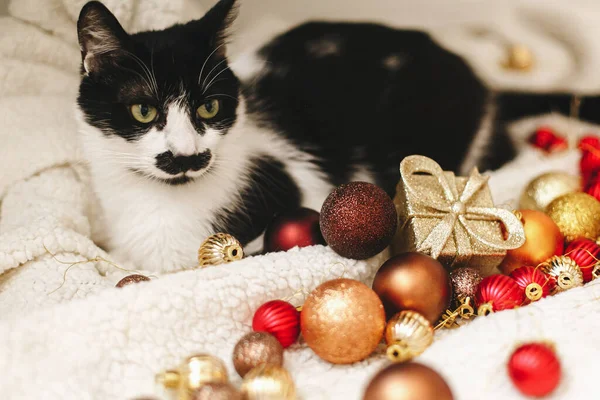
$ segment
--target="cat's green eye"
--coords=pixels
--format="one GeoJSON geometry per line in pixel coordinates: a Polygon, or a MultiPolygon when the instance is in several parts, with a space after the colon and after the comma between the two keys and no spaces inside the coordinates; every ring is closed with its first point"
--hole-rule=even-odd
{"type": "Polygon", "coordinates": [[[205,119],[209,119],[213,118],[218,114],[220,107],[220,103],[218,99],[213,99],[207,101],[197,109],[197,113],[200,118],[205,119]]]}
{"type": "Polygon", "coordinates": [[[131,115],[138,121],[146,124],[154,121],[158,113],[157,109],[155,107],[148,104],[135,104],[130,107],[131,115]]]}

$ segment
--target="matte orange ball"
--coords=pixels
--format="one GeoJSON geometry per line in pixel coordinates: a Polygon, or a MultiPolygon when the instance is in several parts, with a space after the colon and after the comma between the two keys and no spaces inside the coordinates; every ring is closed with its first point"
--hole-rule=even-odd
{"type": "Polygon", "coordinates": [[[441,315],[449,306],[452,296],[452,287],[449,275],[440,262],[424,254],[415,252],[407,252],[391,258],[383,264],[376,274],[373,284],[373,289],[379,296],[383,302],[388,318],[403,310],[410,310],[418,312],[434,325],[441,315]]]}
{"type": "Polygon", "coordinates": [[[519,248],[512,250],[508,250],[507,254],[505,258],[498,268],[505,274],[509,274],[516,269],[523,266],[536,266],[545,261],[553,256],[562,254],[564,247],[564,238],[555,222],[548,216],[540,211],[528,210],[520,210],[525,233],[526,241],[524,245],[519,248]]]}

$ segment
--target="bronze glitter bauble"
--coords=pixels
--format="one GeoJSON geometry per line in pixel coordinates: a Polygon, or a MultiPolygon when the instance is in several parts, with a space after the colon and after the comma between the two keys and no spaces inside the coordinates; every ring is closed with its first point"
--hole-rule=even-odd
{"type": "Polygon", "coordinates": [[[359,281],[348,279],[336,279],[324,283],[316,288],[308,297],[305,302],[301,313],[301,329],[306,344],[321,358],[334,364],[348,364],[362,360],[367,357],[375,350],[382,338],[385,325],[385,315],[383,305],[375,292],[359,281]]]}
{"type": "Polygon", "coordinates": [[[450,279],[452,283],[453,292],[452,303],[452,308],[458,308],[461,304],[461,300],[469,297],[474,300],[478,285],[482,279],[481,274],[476,269],[470,268],[458,268],[450,273],[450,279]]]}
{"type": "Polygon", "coordinates": [[[430,322],[421,315],[413,311],[402,311],[391,318],[386,327],[385,332],[385,339],[388,346],[387,355],[390,360],[396,362],[405,362],[421,354],[430,346],[433,341],[434,330],[430,322]]]}
{"type": "Polygon", "coordinates": [[[396,210],[391,198],[378,186],[364,182],[352,182],[338,187],[328,196],[323,205],[320,216],[320,223],[321,231],[326,242],[335,252],[345,257],[355,259],[367,259],[383,251],[390,243],[396,231],[397,223],[397,217],[396,210]]]}
{"type": "Polygon", "coordinates": [[[390,365],[377,373],[370,382],[363,396],[363,400],[453,400],[454,398],[449,386],[445,381],[437,372],[430,368],[418,363],[411,362],[409,363],[397,363],[390,365]]]}
{"type": "Polygon", "coordinates": [[[402,310],[413,310],[423,315],[430,323],[434,324],[449,306],[452,296],[452,288],[448,273],[438,261],[424,254],[415,252],[409,252],[392,257],[382,265],[376,274],[373,284],[373,289],[382,300],[387,314],[390,317],[402,310]]]}
{"type": "Polygon", "coordinates": [[[124,277],[114,286],[120,288],[133,284],[146,281],[150,281],[151,280],[147,277],[142,275],[136,274],[135,274],[124,277]]]}
{"type": "Polygon", "coordinates": [[[200,267],[214,266],[239,260],[243,258],[244,254],[243,249],[239,241],[231,235],[224,233],[218,233],[208,237],[200,246],[198,252],[198,262],[200,267]]]}
{"type": "Polygon", "coordinates": [[[296,400],[296,392],[295,385],[289,373],[283,367],[265,364],[261,364],[250,371],[245,375],[241,388],[242,395],[244,400],[296,400]]]}
{"type": "Polygon", "coordinates": [[[233,352],[233,363],[236,370],[242,378],[253,368],[263,363],[280,366],[283,364],[283,359],[284,349],[278,340],[271,334],[264,332],[251,332],[242,337],[235,346],[233,352]]]}
{"type": "Polygon", "coordinates": [[[594,240],[600,235],[600,202],[593,197],[585,193],[572,193],[560,197],[556,199],[548,205],[546,212],[555,222],[568,242],[572,241],[578,238],[586,238],[594,240]]]}
{"type": "Polygon", "coordinates": [[[501,272],[507,275],[511,273],[519,267],[531,265],[535,266],[551,257],[555,255],[562,254],[564,247],[564,237],[556,223],[549,217],[545,214],[539,211],[529,210],[519,210],[525,233],[526,240],[523,246],[519,248],[507,251],[507,255],[498,267],[501,272]]]}
{"type": "Polygon", "coordinates": [[[192,394],[191,400],[242,400],[242,394],[234,387],[228,383],[210,383],[204,385],[192,394]]]}
{"type": "Polygon", "coordinates": [[[531,181],[526,187],[521,197],[519,207],[525,209],[534,210],[544,212],[549,204],[558,197],[570,193],[581,191],[580,178],[576,176],[561,172],[550,172],[541,175],[531,181]]]}

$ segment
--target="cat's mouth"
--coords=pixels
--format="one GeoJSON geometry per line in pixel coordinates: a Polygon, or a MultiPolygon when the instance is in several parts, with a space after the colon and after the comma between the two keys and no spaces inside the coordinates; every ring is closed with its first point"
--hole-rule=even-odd
{"type": "Polygon", "coordinates": [[[169,178],[159,176],[136,169],[131,169],[132,172],[139,176],[144,178],[149,179],[163,183],[168,185],[175,186],[184,185],[193,182],[197,179],[200,178],[210,171],[212,165],[210,165],[202,171],[201,175],[191,176],[190,173],[195,173],[192,171],[190,171],[183,173],[178,174],[172,177],[167,177],[169,178]]]}

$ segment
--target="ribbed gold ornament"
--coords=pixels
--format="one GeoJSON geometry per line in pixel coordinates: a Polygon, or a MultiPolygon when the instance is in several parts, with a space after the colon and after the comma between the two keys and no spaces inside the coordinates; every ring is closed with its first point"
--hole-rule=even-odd
{"type": "Polygon", "coordinates": [[[577,263],[567,256],[553,256],[552,258],[540,265],[540,270],[547,275],[556,279],[557,284],[555,292],[565,291],[574,287],[581,286],[583,285],[583,275],[577,263]]]}
{"type": "Polygon", "coordinates": [[[296,392],[295,385],[289,373],[283,367],[274,365],[262,364],[249,371],[245,376],[241,388],[242,395],[245,400],[296,400],[296,392]]]}
{"type": "Polygon", "coordinates": [[[207,238],[201,245],[198,251],[198,262],[200,267],[213,266],[231,262],[242,259],[244,255],[242,246],[238,240],[231,235],[224,233],[217,233],[207,238]]]}
{"type": "Polygon", "coordinates": [[[386,327],[385,332],[385,338],[388,345],[387,355],[390,360],[396,362],[405,362],[421,354],[430,346],[433,341],[434,330],[429,321],[419,313],[412,311],[402,311],[391,318],[386,327]]]}

